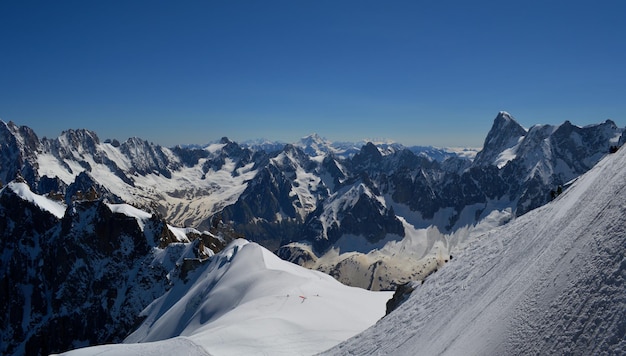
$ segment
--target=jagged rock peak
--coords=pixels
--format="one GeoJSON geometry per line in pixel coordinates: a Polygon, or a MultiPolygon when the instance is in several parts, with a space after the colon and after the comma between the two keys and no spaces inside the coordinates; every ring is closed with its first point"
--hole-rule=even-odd
{"type": "Polygon", "coordinates": [[[494,130],[505,130],[510,133],[519,136],[523,136],[527,130],[522,127],[512,115],[505,111],[500,111],[494,120],[494,123],[487,137],[487,141],[489,141],[489,134],[494,133],[494,130]]]}
{"type": "Polygon", "coordinates": [[[365,169],[372,168],[378,165],[383,159],[383,155],[378,148],[373,143],[369,142],[363,146],[359,152],[355,155],[351,161],[354,166],[358,169],[365,169]]]}
{"type": "Polygon", "coordinates": [[[510,114],[502,110],[496,117],[492,126],[485,140],[482,151],[476,155],[475,163],[480,165],[489,164],[493,164],[494,159],[502,152],[516,145],[522,137],[523,137],[527,134],[527,130],[520,125],[510,114]]]}
{"type": "Polygon", "coordinates": [[[33,150],[35,149],[39,143],[39,139],[35,133],[30,127],[24,126],[20,126],[16,125],[13,121],[5,122],[0,120],[1,125],[0,126],[0,142],[5,141],[11,137],[18,143],[29,148],[33,150]]]}
{"type": "Polygon", "coordinates": [[[308,161],[309,158],[302,149],[295,145],[291,144],[286,144],[283,149],[282,152],[291,156],[299,160],[300,161],[308,161]]]}
{"type": "MultiPolygon", "coordinates": [[[[12,132],[14,132],[18,131],[20,127],[16,125],[13,121],[6,122],[2,120],[0,120],[1,125],[6,129],[12,132]]],[[[26,126],[21,126],[24,127],[26,126]]]]}
{"type": "Polygon", "coordinates": [[[82,147],[87,148],[94,149],[96,144],[97,146],[100,142],[96,133],[92,131],[85,129],[71,129],[62,132],[59,138],[59,142],[63,145],[68,145],[74,148],[82,147]]]}
{"type": "Polygon", "coordinates": [[[362,148],[360,154],[364,156],[375,157],[382,157],[382,154],[376,145],[375,145],[371,142],[367,142],[362,148]]]}

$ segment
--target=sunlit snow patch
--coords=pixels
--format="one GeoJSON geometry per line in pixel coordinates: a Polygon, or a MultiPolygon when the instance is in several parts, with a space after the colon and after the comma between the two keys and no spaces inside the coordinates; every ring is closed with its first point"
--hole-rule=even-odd
{"type": "Polygon", "coordinates": [[[64,216],[66,208],[63,204],[56,202],[45,197],[34,193],[31,191],[27,184],[23,183],[15,182],[11,182],[6,186],[10,189],[23,199],[32,203],[36,205],[42,209],[49,212],[55,216],[60,219],[64,216]]]}
{"type": "Polygon", "coordinates": [[[127,204],[107,204],[113,213],[118,213],[123,214],[129,217],[135,218],[142,232],[144,229],[145,221],[151,218],[152,214],[139,209],[127,204]]]}

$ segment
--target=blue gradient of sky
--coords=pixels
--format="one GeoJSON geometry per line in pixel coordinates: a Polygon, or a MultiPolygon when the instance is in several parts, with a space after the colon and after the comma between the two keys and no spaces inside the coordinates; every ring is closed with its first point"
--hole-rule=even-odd
{"type": "Polygon", "coordinates": [[[167,146],[183,143],[205,143],[227,136],[236,141],[262,137],[291,143],[314,131],[331,140],[359,140],[365,138],[385,138],[408,144],[447,146],[481,146],[497,112],[506,109],[525,127],[538,123],[558,124],[568,119],[579,126],[611,119],[624,127],[626,120],[626,1],[141,1],[6,1],[0,2],[0,119],[31,127],[41,136],[55,137],[66,128],[86,128],[96,131],[101,139],[137,136],[167,146]]]}

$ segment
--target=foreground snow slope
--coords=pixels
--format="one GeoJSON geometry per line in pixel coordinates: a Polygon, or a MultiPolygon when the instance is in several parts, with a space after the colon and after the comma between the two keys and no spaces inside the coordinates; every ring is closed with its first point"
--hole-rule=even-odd
{"type": "Polygon", "coordinates": [[[69,353],[73,355],[122,355],[132,355],[150,353],[167,354],[175,350],[186,354],[237,355],[265,354],[270,355],[291,355],[314,354],[331,347],[357,334],[373,324],[384,315],[386,302],[391,296],[391,292],[373,292],[342,285],[331,277],[319,272],[309,270],[282,260],[259,245],[242,240],[236,240],[206,264],[189,273],[187,282],[177,284],[167,293],[144,310],[145,320],[139,328],[125,340],[129,343],[138,342],[143,344],[108,345],[78,350],[69,353]]]}
{"type": "Polygon", "coordinates": [[[626,149],[621,149],[618,153],[605,157],[597,166],[580,178],[562,195],[552,202],[484,235],[414,291],[408,301],[367,331],[326,353],[340,355],[388,354],[401,355],[483,355],[574,354],[626,354],[626,168],[626,149]]]}

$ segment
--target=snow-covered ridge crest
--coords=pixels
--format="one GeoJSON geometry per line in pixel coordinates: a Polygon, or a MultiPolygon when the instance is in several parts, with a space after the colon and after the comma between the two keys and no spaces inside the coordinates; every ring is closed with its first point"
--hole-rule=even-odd
{"type": "Polygon", "coordinates": [[[29,201],[43,210],[48,212],[55,216],[57,219],[61,219],[64,215],[66,210],[66,206],[58,202],[32,192],[29,187],[26,183],[13,181],[8,184],[0,190],[0,195],[4,189],[9,189],[26,201],[29,201]]]}
{"type": "Polygon", "coordinates": [[[67,355],[118,355],[131,354],[140,350],[170,350],[178,346],[178,352],[203,353],[214,355],[251,354],[315,354],[365,329],[384,315],[384,303],[390,296],[390,292],[371,292],[342,285],[327,275],[306,269],[284,261],[259,245],[242,240],[236,240],[191,274],[187,283],[178,283],[168,292],[145,309],[143,313],[146,318],[140,327],[127,338],[124,345],[109,345],[76,350],[67,355]]]}

